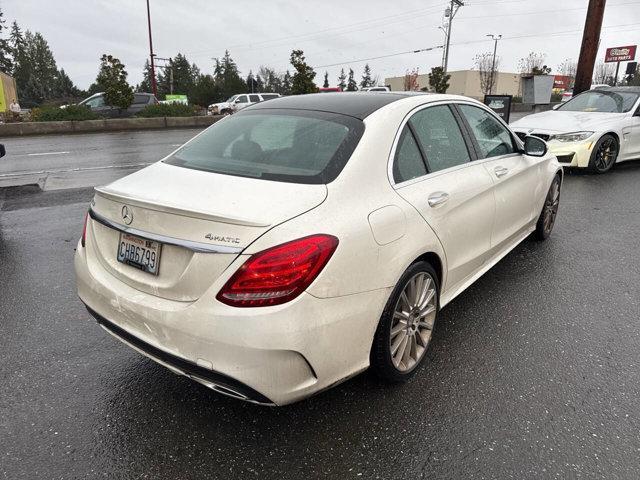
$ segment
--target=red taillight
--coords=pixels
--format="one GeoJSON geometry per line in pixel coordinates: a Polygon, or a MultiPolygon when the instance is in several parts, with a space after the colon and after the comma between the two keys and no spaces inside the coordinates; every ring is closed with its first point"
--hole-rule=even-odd
{"type": "Polygon", "coordinates": [[[251,256],[229,280],[218,294],[217,299],[225,304],[237,307],[257,307],[277,305],[290,301],[304,291],[318,275],[327,263],[338,246],[338,238],[329,235],[319,234],[299,239],[262,251],[251,256]]]}
{"type": "Polygon", "coordinates": [[[81,242],[82,247],[85,247],[86,241],[86,234],[88,218],[88,211],[85,215],[84,224],[82,233],[81,242]]]}

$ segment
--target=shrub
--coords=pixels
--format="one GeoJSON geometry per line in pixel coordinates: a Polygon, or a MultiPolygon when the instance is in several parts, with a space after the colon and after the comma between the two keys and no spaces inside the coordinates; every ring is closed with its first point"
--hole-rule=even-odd
{"type": "Polygon", "coordinates": [[[65,108],[53,107],[47,106],[31,109],[31,121],[41,122],[52,121],[88,120],[99,119],[98,115],[91,111],[89,107],[78,105],[69,105],[65,108]]]}
{"type": "Polygon", "coordinates": [[[196,115],[196,109],[192,106],[176,103],[172,103],[168,104],[161,104],[149,105],[139,112],[138,112],[136,116],[141,117],[187,117],[196,115]]]}

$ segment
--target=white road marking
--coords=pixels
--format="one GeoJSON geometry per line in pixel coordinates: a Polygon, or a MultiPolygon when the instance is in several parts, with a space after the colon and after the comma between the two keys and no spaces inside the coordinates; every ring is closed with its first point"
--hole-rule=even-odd
{"type": "Polygon", "coordinates": [[[59,152],[52,152],[34,153],[30,153],[26,155],[28,156],[35,156],[54,155],[68,154],[71,152],[67,151],[61,151],[59,152]]]}

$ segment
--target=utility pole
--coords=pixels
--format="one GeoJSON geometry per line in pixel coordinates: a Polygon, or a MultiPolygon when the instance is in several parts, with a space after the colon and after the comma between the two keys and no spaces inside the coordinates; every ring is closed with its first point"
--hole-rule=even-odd
{"type": "Polygon", "coordinates": [[[497,42],[501,39],[502,35],[487,34],[487,36],[492,38],[494,41],[494,48],[492,64],[491,77],[491,81],[490,85],[489,94],[492,94],[495,82],[496,57],[497,47],[497,42]]]}
{"type": "Polygon", "coordinates": [[[451,34],[453,18],[454,18],[457,12],[460,7],[464,6],[464,2],[461,0],[451,0],[450,5],[445,12],[445,14],[448,18],[447,28],[446,32],[447,36],[446,41],[444,56],[444,64],[443,66],[444,74],[447,74],[448,70],[448,66],[450,46],[451,34]]]}
{"type": "Polygon", "coordinates": [[[573,92],[574,96],[584,91],[589,90],[591,86],[595,62],[598,50],[606,0],[589,0],[582,42],[573,92]]]}
{"type": "Polygon", "coordinates": [[[157,97],[157,86],[155,73],[155,69],[154,58],[155,56],[153,52],[152,35],[151,25],[150,12],[149,0],[146,0],[147,11],[148,23],[148,29],[149,41],[150,55],[151,77],[152,89],[153,95],[157,97]]]}

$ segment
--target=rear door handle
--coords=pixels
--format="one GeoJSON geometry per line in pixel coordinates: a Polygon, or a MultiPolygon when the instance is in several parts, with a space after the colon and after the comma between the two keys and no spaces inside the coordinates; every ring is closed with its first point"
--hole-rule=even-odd
{"type": "Polygon", "coordinates": [[[494,170],[496,176],[499,178],[508,174],[509,173],[509,169],[505,167],[500,166],[496,166],[494,170]]]}
{"type": "Polygon", "coordinates": [[[435,192],[429,196],[428,200],[429,206],[434,207],[440,205],[444,203],[449,199],[449,195],[445,192],[435,192]]]}

